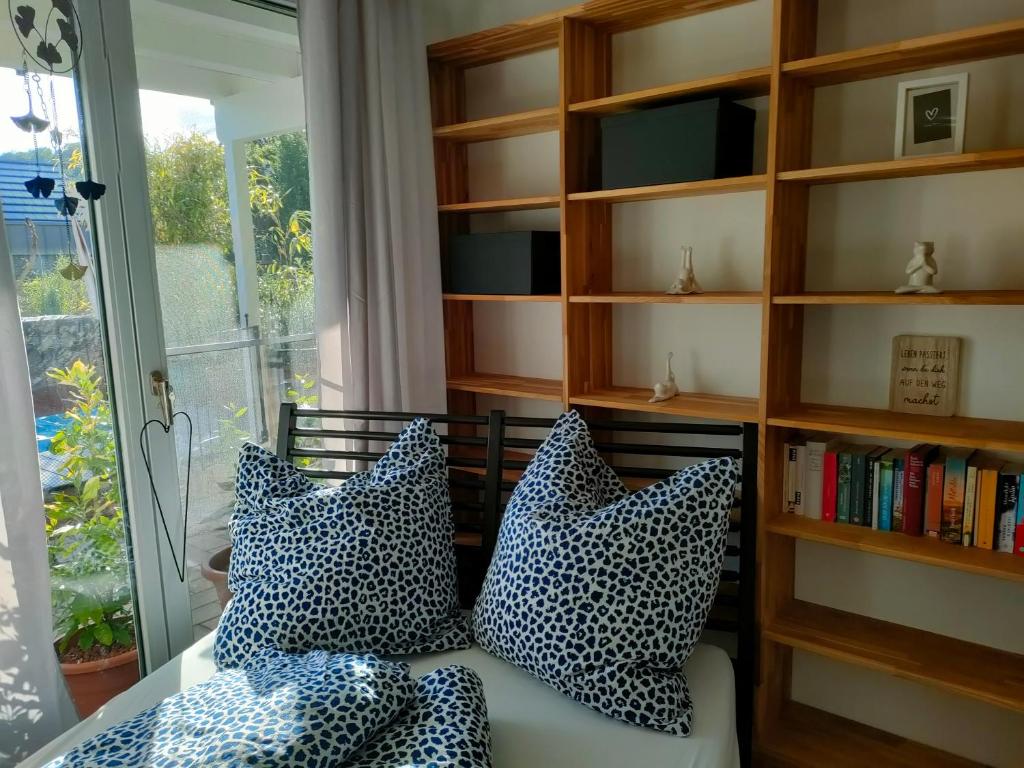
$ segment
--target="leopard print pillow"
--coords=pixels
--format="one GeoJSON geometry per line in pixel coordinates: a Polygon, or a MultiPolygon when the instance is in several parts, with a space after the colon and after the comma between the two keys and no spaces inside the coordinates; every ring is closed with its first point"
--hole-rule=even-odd
{"type": "Polygon", "coordinates": [[[213,656],[219,668],[238,667],[257,649],[269,647],[295,653],[315,649],[360,653],[407,654],[466,648],[470,642],[469,630],[459,610],[451,508],[444,454],[439,439],[425,418],[411,422],[371,471],[360,473],[335,488],[314,485],[287,462],[251,443],[242,449],[238,471],[229,581],[234,596],[219,622],[213,656]]]}
{"type": "Polygon", "coordinates": [[[520,667],[576,701],[617,719],[683,736],[691,733],[693,710],[683,668],[701,634],[716,592],[723,562],[730,512],[739,475],[736,461],[727,458],[709,461],[680,471],[665,480],[631,495],[595,450],[585,423],[574,411],[561,416],[516,486],[503,518],[495,552],[473,614],[475,639],[485,650],[520,667]]]}

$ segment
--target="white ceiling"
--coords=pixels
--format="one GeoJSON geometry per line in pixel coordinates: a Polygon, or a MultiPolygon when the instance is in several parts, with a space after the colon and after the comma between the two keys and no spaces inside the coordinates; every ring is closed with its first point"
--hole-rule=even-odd
{"type": "MultiPolygon", "coordinates": [[[[130,0],[140,87],[211,99],[232,95],[260,85],[291,79],[301,74],[296,18],[287,15],[259,9],[233,0],[130,0]]],[[[9,23],[5,18],[0,24],[0,66],[17,67],[21,66],[21,51],[9,23]]]]}

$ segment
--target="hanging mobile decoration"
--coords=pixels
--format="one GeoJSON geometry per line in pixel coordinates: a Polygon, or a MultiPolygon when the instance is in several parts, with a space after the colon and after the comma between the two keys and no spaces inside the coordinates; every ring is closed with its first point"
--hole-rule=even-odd
{"type": "MultiPolygon", "coordinates": [[[[60,193],[52,199],[58,214],[64,217],[67,252],[72,256],[75,252],[71,220],[78,209],[80,200],[100,200],[107,186],[92,179],[87,153],[82,152],[83,169],[87,178],[74,184],[80,197],[69,195],[69,183],[62,132],[60,128],[54,81],[55,75],[77,72],[82,50],[81,24],[71,0],[24,0],[15,7],[16,0],[8,0],[9,14],[24,52],[22,72],[29,109],[25,114],[12,117],[12,121],[20,128],[32,134],[35,151],[36,176],[24,182],[25,189],[35,198],[49,198],[55,189],[56,179],[43,176],[37,135],[49,128],[50,143],[58,165],[60,193]],[[49,76],[49,110],[43,91],[39,72],[29,72],[29,60],[49,76]],[[42,113],[42,118],[35,113],[36,104],[42,113]],[[37,99],[33,101],[33,85],[37,99]]],[[[73,260],[60,272],[67,280],[81,280],[88,267],[73,260]]]]}

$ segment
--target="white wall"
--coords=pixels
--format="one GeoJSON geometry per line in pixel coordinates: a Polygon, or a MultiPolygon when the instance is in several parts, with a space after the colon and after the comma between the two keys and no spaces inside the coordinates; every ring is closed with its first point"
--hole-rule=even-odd
{"type": "MultiPolygon", "coordinates": [[[[950,288],[1024,288],[1024,170],[818,187],[812,193],[806,286],[811,290],[886,290],[897,284],[915,239],[935,239],[941,285],[950,288]]],[[[804,400],[886,407],[890,337],[905,332],[949,333],[965,337],[961,413],[1024,420],[1024,308],[863,308],[808,309],[802,392],[804,400]]],[[[797,543],[797,597],[1024,653],[1024,603],[1019,585],[825,546],[797,543]]],[[[756,290],[761,281],[765,197],[760,192],[621,205],[614,208],[615,285],[621,289],[658,289],[673,279],[679,244],[694,244],[697,274],[708,289],[756,290]]],[[[996,765],[1019,765],[1024,752],[1024,717],[917,685],[804,654],[795,654],[793,694],[799,700],[996,765]]],[[[813,163],[817,165],[892,158],[897,82],[946,71],[970,73],[966,146],[968,150],[1024,146],[1024,57],[1013,57],[817,90],[813,163]]],[[[615,313],[615,364],[617,383],[643,385],[660,376],[664,352],[674,350],[683,387],[733,394],[758,394],[759,316],[758,307],[624,307],[615,313]]],[[[613,52],[613,89],[623,91],[770,63],[771,0],[755,2],[616,36],[613,52]]],[[[1021,0],[820,0],[819,49],[822,53],[1012,18],[1022,13],[1021,0]]],[[[477,355],[481,368],[557,378],[562,364],[557,306],[486,306],[476,309],[477,355]]],[[[551,192],[557,188],[557,142],[553,134],[472,146],[469,181],[472,198],[551,192]]],[[[557,59],[551,51],[471,71],[467,81],[469,118],[557,104],[557,59]]],[[[565,6],[561,0],[423,0],[428,38],[443,39],[565,6]]],[[[474,218],[474,229],[558,227],[557,211],[541,211],[474,218]]],[[[518,410],[550,414],[555,404],[511,404],[518,410]]],[[[759,113],[759,145],[763,151],[764,104],[753,102],[759,113]]]]}

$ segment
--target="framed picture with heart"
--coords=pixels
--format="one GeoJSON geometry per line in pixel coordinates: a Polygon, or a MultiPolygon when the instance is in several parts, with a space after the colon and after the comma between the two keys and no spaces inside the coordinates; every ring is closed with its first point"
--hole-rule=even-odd
{"type": "Polygon", "coordinates": [[[962,153],[963,149],[968,79],[968,73],[955,74],[899,83],[898,89],[895,152],[896,158],[930,155],[962,153]]]}

